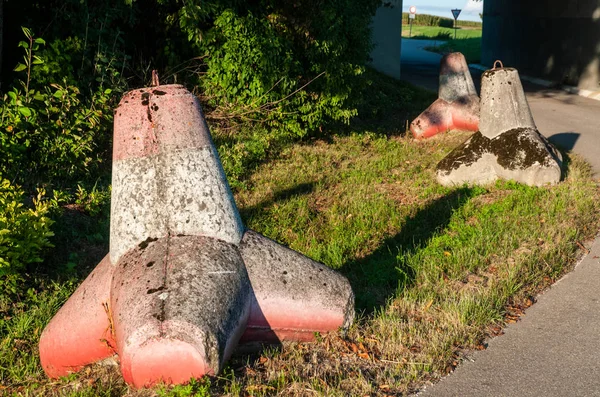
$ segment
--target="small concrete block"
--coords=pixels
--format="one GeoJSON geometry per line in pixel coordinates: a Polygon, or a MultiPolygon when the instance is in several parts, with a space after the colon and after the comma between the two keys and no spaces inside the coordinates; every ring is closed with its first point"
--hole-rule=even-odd
{"type": "Polygon", "coordinates": [[[561,160],[560,155],[545,138],[537,130],[528,128],[517,128],[490,139],[477,132],[465,142],[454,150],[437,165],[437,179],[439,183],[446,186],[468,184],[477,184],[482,185],[491,183],[498,179],[512,180],[532,186],[539,186],[558,183],[561,178],[561,160]]]}
{"type": "Polygon", "coordinates": [[[486,71],[482,74],[481,91],[481,118],[479,127],[482,135],[491,139],[507,131],[519,128],[537,129],[526,98],[517,70],[513,68],[499,68],[486,71]]]}
{"type": "Polygon", "coordinates": [[[242,259],[236,246],[216,239],[199,236],[182,236],[157,239],[148,239],[124,255],[116,267],[112,285],[112,302],[115,336],[124,379],[136,387],[150,386],[162,381],[168,383],[185,383],[192,377],[200,377],[206,374],[216,375],[235,347],[246,325],[250,309],[250,289],[247,275],[242,259]]]}
{"type": "Polygon", "coordinates": [[[415,138],[426,138],[455,129],[477,131],[479,121],[479,100],[465,57],[460,53],[451,53],[444,56],[440,63],[440,70],[438,99],[411,123],[410,130],[415,138]]]}
{"type": "Polygon", "coordinates": [[[98,265],[57,313],[43,331],[40,338],[39,347],[41,365],[48,376],[54,378],[60,377],[79,370],[84,366],[114,355],[115,342],[112,335],[109,317],[110,287],[114,267],[107,255],[98,265]]]}
{"type": "Polygon", "coordinates": [[[459,52],[445,54],[440,63],[439,87],[438,92],[438,97],[450,103],[454,102],[462,98],[474,96],[477,97],[477,92],[465,58],[463,54],[459,52]]]}
{"type": "Polygon", "coordinates": [[[246,330],[242,338],[242,342],[276,342],[288,340],[303,341],[313,340],[315,332],[330,332],[340,328],[347,329],[354,319],[354,294],[347,279],[333,270],[297,252],[283,246],[253,231],[247,230],[239,247],[247,269],[254,297],[246,330]]]}

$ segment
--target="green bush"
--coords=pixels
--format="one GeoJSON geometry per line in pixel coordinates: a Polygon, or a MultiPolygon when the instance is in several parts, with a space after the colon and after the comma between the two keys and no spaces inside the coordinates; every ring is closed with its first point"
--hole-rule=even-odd
{"type": "Polygon", "coordinates": [[[0,103],[2,114],[0,121],[0,141],[4,154],[0,159],[0,173],[23,184],[34,186],[41,182],[61,184],[81,178],[101,165],[105,158],[109,139],[108,133],[112,123],[112,111],[106,104],[110,99],[111,89],[94,93],[90,102],[84,103],[77,87],[53,84],[42,91],[30,91],[30,96],[18,89],[14,89],[5,94],[0,103]]]}
{"type": "Polygon", "coordinates": [[[0,183],[0,227],[0,276],[15,274],[22,270],[29,264],[42,261],[42,249],[52,246],[48,238],[54,234],[49,230],[52,222],[47,216],[49,209],[49,205],[41,200],[44,195],[44,190],[38,190],[37,196],[33,198],[33,208],[26,208],[23,203],[23,191],[13,185],[6,179],[2,179],[0,183]]]}
{"type": "MultiPolygon", "coordinates": [[[[21,87],[13,87],[0,98],[0,108],[2,112],[0,119],[0,144],[3,154],[0,158],[0,174],[28,188],[32,188],[40,184],[62,185],[88,177],[101,166],[108,156],[112,125],[112,117],[113,97],[111,89],[104,89],[100,83],[94,92],[87,96],[82,95],[78,87],[68,83],[75,80],[65,69],[62,85],[51,78],[56,77],[55,61],[47,62],[37,54],[44,42],[40,39],[34,39],[31,32],[24,28],[24,32],[28,40],[20,43],[25,52],[23,63],[18,64],[15,71],[24,73],[20,83],[21,87]]],[[[64,52],[61,57],[68,56],[64,52]]]]}
{"type": "Polygon", "coordinates": [[[222,122],[257,123],[267,127],[284,139],[292,139],[320,129],[329,121],[348,122],[356,113],[356,105],[360,100],[361,80],[355,77],[364,72],[371,47],[369,23],[380,1],[374,0],[359,2],[344,0],[324,3],[316,0],[303,0],[295,2],[262,0],[250,3],[223,0],[206,4],[198,0],[181,3],[175,0],[163,2],[179,10],[172,17],[200,53],[204,64],[198,79],[204,99],[211,109],[210,116],[222,122]]]}

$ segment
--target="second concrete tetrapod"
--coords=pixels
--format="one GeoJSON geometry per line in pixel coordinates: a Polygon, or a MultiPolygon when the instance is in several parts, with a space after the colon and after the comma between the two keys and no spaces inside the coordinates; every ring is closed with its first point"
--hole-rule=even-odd
{"type": "Polygon", "coordinates": [[[446,54],[440,61],[440,69],[438,99],[417,117],[410,125],[410,130],[415,138],[428,138],[437,134],[456,129],[476,131],[478,127],[479,117],[479,99],[465,58],[461,52],[446,54]]]}
{"type": "Polygon", "coordinates": [[[503,67],[486,71],[482,76],[480,130],[453,151],[437,165],[437,179],[442,185],[483,184],[492,182],[499,178],[515,181],[534,186],[559,183],[561,176],[561,155],[536,128],[518,73],[516,69],[503,67]]]}

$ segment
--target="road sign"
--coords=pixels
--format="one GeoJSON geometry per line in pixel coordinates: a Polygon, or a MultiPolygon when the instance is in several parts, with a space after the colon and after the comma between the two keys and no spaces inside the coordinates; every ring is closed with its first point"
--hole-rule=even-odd
{"type": "Polygon", "coordinates": [[[461,9],[452,9],[451,11],[454,17],[454,39],[456,39],[457,21],[457,19],[461,12],[461,9]]]}
{"type": "Polygon", "coordinates": [[[413,5],[409,7],[409,18],[410,24],[409,37],[412,37],[412,25],[413,19],[415,19],[417,8],[416,10],[416,6],[413,5]]]}

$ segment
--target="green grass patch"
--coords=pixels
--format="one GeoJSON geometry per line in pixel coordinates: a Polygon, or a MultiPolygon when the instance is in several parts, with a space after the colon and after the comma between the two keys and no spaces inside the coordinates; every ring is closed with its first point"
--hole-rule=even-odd
{"type": "MultiPolygon", "coordinates": [[[[456,34],[456,40],[454,29],[441,27],[421,26],[414,26],[413,24],[411,39],[432,40],[437,42],[425,48],[426,50],[443,54],[454,52],[460,52],[464,54],[468,63],[476,63],[480,62],[481,56],[481,41],[482,29],[469,28],[457,29],[456,34]]],[[[406,25],[402,25],[402,37],[409,38],[410,27],[406,25]]]]}
{"type": "MultiPolygon", "coordinates": [[[[55,239],[65,253],[69,246],[77,264],[71,273],[43,274],[33,268],[17,294],[2,295],[0,302],[0,395],[120,396],[297,395],[396,395],[414,390],[427,381],[438,378],[454,367],[465,349],[479,348],[483,340],[530,303],[535,294],[572,268],[579,244],[594,236],[600,225],[600,192],[587,164],[575,156],[568,158],[566,179],[556,186],[533,188],[510,182],[499,182],[491,186],[445,188],[435,182],[434,173],[437,162],[467,137],[467,133],[452,133],[425,141],[416,141],[404,135],[405,124],[432,100],[432,94],[372,73],[370,91],[359,119],[324,139],[315,137],[283,147],[268,159],[257,164],[235,191],[236,201],[247,226],[322,262],[348,276],[355,292],[359,316],[347,335],[319,336],[313,344],[288,344],[253,355],[236,355],[219,376],[196,381],[189,385],[136,391],[124,384],[115,365],[95,365],[61,380],[47,380],[38,362],[37,343],[44,326],[88,271],[90,252],[106,249],[106,210],[93,215],[75,207],[62,222],[66,234],[55,239]],[[95,229],[89,221],[99,222],[95,229]]],[[[93,203],[83,194],[82,202],[93,203]]]]}
{"type": "MultiPolygon", "coordinates": [[[[439,40],[449,40],[454,38],[454,29],[452,28],[425,26],[420,26],[412,25],[412,36],[409,38],[416,39],[439,40]]],[[[458,28],[456,32],[456,39],[481,38],[483,30],[474,28],[458,28]]],[[[411,31],[409,25],[402,25],[402,38],[408,38],[411,31]]]]}
{"type": "Polygon", "coordinates": [[[449,40],[445,42],[441,42],[433,46],[425,47],[426,50],[443,54],[454,52],[462,52],[468,63],[479,63],[481,59],[481,37],[471,37],[469,38],[458,38],[455,40],[449,40]]]}

